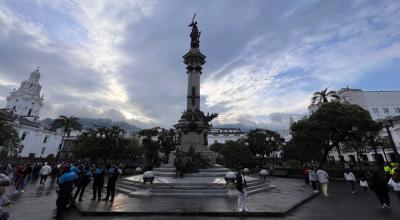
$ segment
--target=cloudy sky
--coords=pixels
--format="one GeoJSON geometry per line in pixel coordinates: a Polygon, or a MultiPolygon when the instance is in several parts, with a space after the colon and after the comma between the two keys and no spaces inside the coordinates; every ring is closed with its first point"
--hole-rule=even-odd
{"type": "Polygon", "coordinates": [[[57,116],[63,114],[81,117],[107,117],[117,121],[125,120],[141,127],[157,125],[168,127],[176,123],[185,107],[186,75],[182,57],[189,49],[189,30],[187,26],[195,12],[201,32],[201,50],[207,57],[202,76],[201,90],[203,111],[220,113],[217,123],[256,123],[260,126],[275,129],[286,127],[289,116],[299,116],[305,114],[313,92],[328,87],[335,90],[348,86],[365,90],[399,90],[400,74],[400,1],[381,0],[362,1],[334,0],[271,1],[213,0],[192,1],[156,0],[131,1],[89,0],[0,0],[0,106],[5,106],[5,97],[39,65],[45,103],[41,113],[41,118],[57,116]]]}

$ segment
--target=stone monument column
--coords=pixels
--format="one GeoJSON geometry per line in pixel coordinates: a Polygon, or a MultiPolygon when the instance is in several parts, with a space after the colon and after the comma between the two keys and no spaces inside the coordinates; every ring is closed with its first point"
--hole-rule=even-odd
{"type": "MultiPolygon", "coordinates": [[[[183,112],[178,124],[174,125],[180,137],[180,144],[177,149],[187,152],[192,149],[197,153],[199,153],[204,157],[210,160],[213,165],[215,162],[215,153],[209,150],[208,149],[207,136],[212,126],[209,122],[218,115],[214,113],[205,115],[200,109],[200,77],[202,73],[202,65],[204,65],[206,56],[200,52],[200,36],[201,32],[198,30],[197,23],[193,18],[192,23],[188,26],[192,28],[190,36],[191,40],[189,51],[183,56],[184,61],[183,61],[186,66],[188,79],[187,88],[187,103],[186,110],[183,112]]],[[[169,164],[171,164],[175,158],[175,152],[171,152],[169,164]]]]}

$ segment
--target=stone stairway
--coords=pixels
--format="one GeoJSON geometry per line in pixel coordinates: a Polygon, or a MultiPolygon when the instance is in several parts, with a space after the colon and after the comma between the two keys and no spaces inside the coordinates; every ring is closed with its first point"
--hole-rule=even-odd
{"type": "MultiPolygon", "coordinates": [[[[230,171],[230,169],[222,167],[223,166],[216,166],[211,168],[205,169],[199,169],[199,172],[197,173],[185,174],[185,177],[224,177],[226,173],[230,171]]],[[[165,166],[153,169],[152,172],[156,175],[154,176],[169,177],[175,177],[176,175],[176,171],[175,167],[168,165],[166,166],[165,166]]]]}
{"type": "MultiPolygon", "coordinates": [[[[182,178],[165,177],[165,176],[156,177],[153,184],[143,184],[141,177],[141,175],[125,178],[116,184],[116,190],[129,196],[136,197],[223,197],[236,196],[237,192],[234,185],[226,185],[224,178],[194,176],[182,178]]],[[[246,188],[248,195],[250,195],[265,191],[276,187],[268,184],[268,182],[264,182],[252,177],[246,177],[248,187],[246,188]]]]}

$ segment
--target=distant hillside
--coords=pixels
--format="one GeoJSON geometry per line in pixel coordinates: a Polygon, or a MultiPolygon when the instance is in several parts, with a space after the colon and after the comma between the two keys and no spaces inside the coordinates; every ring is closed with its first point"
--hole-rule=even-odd
{"type": "MultiPolygon", "coordinates": [[[[97,119],[93,118],[79,118],[80,123],[82,124],[83,128],[94,128],[96,124],[98,126],[110,127],[115,125],[120,127],[126,130],[130,133],[135,133],[140,131],[141,129],[135,126],[123,121],[118,122],[114,122],[110,119],[106,118],[101,118],[97,119]]],[[[42,120],[43,123],[49,125],[51,125],[54,119],[49,118],[45,118],[47,119],[42,120]]]]}
{"type": "Polygon", "coordinates": [[[253,130],[257,128],[257,126],[256,125],[252,126],[254,125],[246,125],[241,123],[237,123],[235,124],[221,124],[215,125],[212,127],[217,128],[240,128],[242,131],[247,132],[251,130],[253,130]]]}
{"type": "Polygon", "coordinates": [[[212,127],[217,128],[240,128],[242,131],[247,132],[251,130],[253,130],[259,128],[268,129],[270,130],[279,132],[281,130],[279,129],[273,128],[264,124],[248,123],[249,124],[240,123],[236,123],[234,124],[221,124],[215,125],[212,127]]]}

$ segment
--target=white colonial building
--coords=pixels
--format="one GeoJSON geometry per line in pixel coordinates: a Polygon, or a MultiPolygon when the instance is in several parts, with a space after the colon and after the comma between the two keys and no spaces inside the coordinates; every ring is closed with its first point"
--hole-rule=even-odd
{"type": "MultiPolygon", "coordinates": [[[[393,140],[396,146],[398,152],[400,152],[400,123],[399,119],[400,115],[400,91],[364,91],[360,89],[341,88],[338,93],[342,102],[359,105],[370,113],[371,117],[375,120],[379,121],[391,118],[394,119],[393,127],[389,128],[392,135],[393,140]]],[[[394,160],[394,153],[392,148],[378,148],[377,153],[386,161],[390,161],[394,160]]],[[[346,153],[342,155],[346,161],[357,161],[356,153],[346,153]]],[[[364,160],[374,161],[374,152],[369,152],[364,156],[364,160]]],[[[338,152],[331,152],[331,159],[339,160],[338,152]]],[[[388,134],[384,128],[381,133],[381,137],[387,138],[388,134]]]]}
{"type": "Polygon", "coordinates": [[[43,95],[41,95],[41,85],[39,84],[40,74],[39,69],[37,69],[31,73],[29,79],[23,81],[18,89],[14,89],[7,98],[7,105],[5,111],[9,113],[10,120],[12,120],[13,127],[16,129],[21,140],[21,146],[18,152],[18,156],[23,157],[39,157],[44,158],[57,155],[61,143],[62,135],[62,131],[53,131],[46,125],[39,121],[39,116],[40,110],[43,105],[43,95]]]}
{"type": "Polygon", "coordinates": [[[222,144],[228,141],[236,141],[240,138],[244,138],[246,135],[246,133],[240,130],[242,129],[239,128],[212,128],[209,134],[208,135],[208,144],[209,146],[215,143],[222,143],[222,144]]]}
{"type": "MultiPolygon", "coordinates": [[[[358,105],[368,111],[374,120],[381,121],[389,118],[393,119],[393,127],[389,128],[398,152],[400,152],[400,91],[364,91],[360,89],[341,88],[338,93],[341,102],[358,105]]],[[[392,161],[394,158],[394,153],[392,148],[383,148],[379,147],[377,150],[378,156],[382,157],[386,161],[392,161]]],[[[342,153],[342,156],[345,161],[357,161],[357,157],[355,152],[349,152],[347,153],[342,153]]],[[[371,151],[362,156],[362,160],[374,161],[374,156],[375,152],[371,151]]],[[[340,160],[339,155],[336,151],[332,151],[329,156],[331,160],[340,160]]],[[[311,114],[317,110],[320,105],[309,105],[309,112],[311,114]]],[[[384,138],[388,136],[386,129],[383,129],[380,135],[384,138]]]]}

